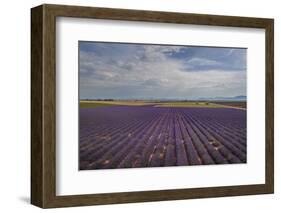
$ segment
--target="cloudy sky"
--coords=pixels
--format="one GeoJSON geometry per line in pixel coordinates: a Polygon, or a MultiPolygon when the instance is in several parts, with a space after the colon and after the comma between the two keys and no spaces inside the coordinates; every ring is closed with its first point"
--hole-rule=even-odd
{"type": "Polygon", "coordinates": [[[189,99],[223,97],[230,97],[242,95],[246,95],[246,58],[247,50],[240,48],[227,48],[184,46],[158,45],[117,43],[93,42],[89,42],[79,41],[79,67],[80,99],[112,98],[115,99],[149,99],[153,98],[158,99],[164,98],[173,99],[189,99]]]}

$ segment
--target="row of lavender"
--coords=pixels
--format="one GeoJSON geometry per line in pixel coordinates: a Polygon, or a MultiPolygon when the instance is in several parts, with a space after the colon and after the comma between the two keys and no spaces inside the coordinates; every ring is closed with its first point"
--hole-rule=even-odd
{"type": "Polygon", "coordinates": [[[159,108],[151,106],[138,107],[120,106],[114,106],[110,107],[86,108],[80,108],[80,125],[79,164],[81,170],[90,169],[125,168],[150,167],[186,165],[196,165],[242,163],[246,162],[246,111],[242,110],[226,108],[159,108]]]}

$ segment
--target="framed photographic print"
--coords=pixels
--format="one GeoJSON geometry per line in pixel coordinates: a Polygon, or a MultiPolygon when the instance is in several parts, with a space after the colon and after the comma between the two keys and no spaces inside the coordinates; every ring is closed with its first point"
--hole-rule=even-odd
{"type": "Polygon", "coordinates": [[[192,14],[56,5],[42,5],[31,9],[31,61],[32,105],[31,178],[31,203],[43,208],[154,201],[273,193],[274,189],[274,84],[274,19],[192,14]]]}

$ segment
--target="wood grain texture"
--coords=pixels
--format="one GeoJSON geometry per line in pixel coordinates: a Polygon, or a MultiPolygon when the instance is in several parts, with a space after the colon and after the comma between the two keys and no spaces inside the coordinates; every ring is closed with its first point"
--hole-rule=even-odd
{"type": "Polygon", "coordinates": [[[42,206],[43,202],[43,189],[42,185],[43,177],[42,159],[43,153],[42,128],[42,77],[42,60],[43,56],[42,52],[43,48],[43,41],[42,43],[43,35],[43,26],[42,22],[43,18],[43,9],[41,5],[40,7],[34,8],[31,15],[31,202],[36,205],[42,206]]]}
{"type": "Polygon", "coordinates": [[[266,84],[266,114],[265,118],[266,128],[266,134],[265,138],[266,146],[266,184],[270,192],[274,193],[274,21],[272,20],[266,27],[266,84]]]}
{"type": "Polygon", "coordinates": [[[273,193],[274,187],[274,148],[273,144],[274,126],[273,113],[274,101],[274,89],[273,85],[274,79],[273,69],[274,63],[273,59],[274,53],[273,19],[268,19],[226,16],[207,15],[131,10],[69,6],[59,5],[42,5],[31,9],[31,115],[31,203],[37,206],[44,208],[71,206],[123,203],[199,198],[258,194],[273,193]],[[266,30],[266,139],[266,184],[255,185],[218,187],[187,189],[134,192],[114,193],[83,195],[56,196],[56,94],[56,71],[55,67],[56,63],[55,51],[56,51],[55,41],[56,35],[56,16],[66,17],[137,21],[185,24],[257,28],[262,28],[266,30]]]}

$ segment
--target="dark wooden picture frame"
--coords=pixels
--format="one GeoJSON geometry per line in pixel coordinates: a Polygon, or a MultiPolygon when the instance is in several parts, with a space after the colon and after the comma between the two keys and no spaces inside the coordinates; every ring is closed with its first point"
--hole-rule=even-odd
{"type": "Polygon", "coordinates": [[[31,9],[31,115],[31,204],[44,208],[75,206],[107,204],[140,202],[200,198],[260,194],[274,193],[274,19],[208,15],[132,10],[55,5],[42,5],[31,9]],[[265,139],[266,143],[265,156],[266,156],[265,179],[265,184],[215,187],[184,189],[113,193],[79,195],[59,196],[56,195],[56,67],[55,69],[56,61],[56,17],[68,17],[136,21],[202,25],[258,28],[265,29],[266,57],[266,135],[265,139]]]}

